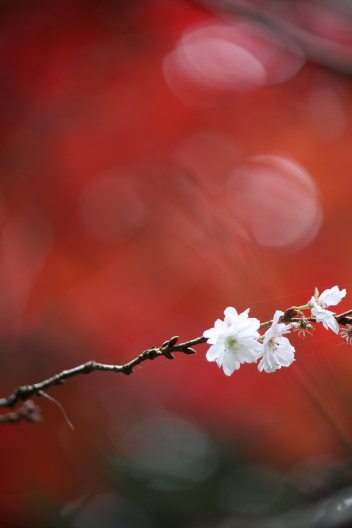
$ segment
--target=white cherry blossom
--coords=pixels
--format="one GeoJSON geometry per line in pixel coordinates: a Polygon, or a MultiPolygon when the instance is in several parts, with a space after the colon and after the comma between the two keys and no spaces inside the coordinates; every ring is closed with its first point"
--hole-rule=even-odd
{"type": "Polygon", "coordinates": [[[285,313],[277,309],[274,315],[272,325],[265,333],[263,343],[263,351],[262,358],[258,366],[258,371],[266,371],[267,373],[271,373],[284,366],[287,367],[291,365],[295,359],[294,355],[295,353],[295,349],[287,338],[282,336],[290,331],[291,326],[284,323],[279,323],[279,318],[285,313]]]}
{"type": "Polygon", "coordinates": [[[229,376],[236,370],[239,369],[242,363],[254,363],[262,354],[263,345],[257,340],[260,336],[258,330],[261,323],[257,318],[248,318],[249,308],[239,315],[234,307],[229,307],[224,310],[225,320],[216,319],[213,328],[207,330],[202,334],[208,339],[208,343],[212,345],[205,356],[209,362],[216,361],[217,365],[223,368],[225,374],[229,376]]]}
{"type": "Polygon", "coordinates": [[[311,314],[315,317],[317,322],[322,322],[326,329],[330,329],[338,335],[340,329],[339,325],[334,316],[334,312],[326,309],[327,306],[336,305],[339,303],[346,294],[346,289],[339,290],[338,286],[334,286],[333,288],[325,290],[319,297],[317,294],[310,299],[309,305],[311,308],[311,314]]]}

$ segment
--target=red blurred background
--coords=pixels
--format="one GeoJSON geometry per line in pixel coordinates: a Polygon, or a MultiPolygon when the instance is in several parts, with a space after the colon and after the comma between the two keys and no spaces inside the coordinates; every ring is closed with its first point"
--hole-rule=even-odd
{"type": "MultiPolygon", "coordinates": [[[[36,382],[89,359],[120,364],[175,334],[183,340],[201,335],[229,305],[267,321],[275,310],[306,303],[317,285],[321,291],[336,284],[351,290],[351,234],[352,10],[348,3],[318,2],[189,2],[185,0],[8,2],[0,4],[0,74],[1,106],[0,185],[1,245],[0,264],[1,384],[3,397],[19,385],[36,382]]],[[[245,366],[230,378],[205,359],[206,346],[197,348],[198,354],[144,363],[129,377],[100,373],[73,379],[49,392],[64,405],[76,429],[71,431],[54,403],[40,399],[43,421],[39,424],[1,425],[2,479],[0,501],[2,526],[93,526],[96,514],[100,526],[166,526],[160,513],[150,512],[130,490],[147,486],[146,476],[124,486],[139,459],[145,475],[151,470],[137,454],[153,452],[162,473],[169,459],[154,453],[168,444],[176,458],[192,456],[176,450],[177,441],[185,442],[197,459],[197,444],[205,441],[220,468],[219,445],[225,443],[227,456],[287,475],[309,463],[339,465],[348,456],[337,431],[352,442],[350,377],[352,373],[351,347],[332,334],[320,329],[302,342],[295,336],[296,364],[270,375],[259,373],[254,365],[245,366]]],[[[173,526],[198,526],[199,513],[196,507],[188,523],[188,509],[173,526]]],[[[218,501],[212,512],[214,520],[239,512],[218,501]]],[[[165,487],[159,482],[151,484],[165,498],[165,487]]],[[[351,307],[348,295],[341,305],[341,311],[351,307]]]]}

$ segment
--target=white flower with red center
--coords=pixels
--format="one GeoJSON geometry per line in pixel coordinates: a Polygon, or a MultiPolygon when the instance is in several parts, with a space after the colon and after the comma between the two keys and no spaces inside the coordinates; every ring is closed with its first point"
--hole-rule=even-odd
{"type": "Polygon", "coordinates": [[[340,290],[337,285],[332,288],[326,290],[319,296],[317,289],[315,295],[311,299],[309,303],[309,307],[311,308],[311,314],[315,317],[317,322],[322,322],[326,329],[330,329],[338,335],[340,328],[338,323],[335,318],[335,313],[331,311],[326,309],[327,306],[336,305],[345,297],[346,293],[346,289],[340,290]]]}
{"type": "Polygon", "coordinates": [[[285,313],[277,309],[274,315],[273,321],[271,327],[265,332],[263,342],[263,349],[262,358],[258,366],[258,371],[266,371],[267,373],[271,373],[282,367],[287,367],[291,365],[295,359],[294,355],[295,353],[295,349],[287,338],[282,335],[290,332],[291,326],[284,323],[279,323],[279,319],[285,313]]]}
{"type": "Polygon", "coordinates": [[[249,308],[239,315],[234,307],[229,307],[224,310],[225,320],[216,320],[213,328],[206,330],[202,335],[208,339],[208,343],[212,345],[205,356],[209,362],[216,361],[217,365],[223,368],[225,374],[229,376],[244,363],[254,363],[262,354],[263,345],[258,340],[260,337],[258,330],[260,326],[260,322],[257,318],[248,318],[249,308]]]}

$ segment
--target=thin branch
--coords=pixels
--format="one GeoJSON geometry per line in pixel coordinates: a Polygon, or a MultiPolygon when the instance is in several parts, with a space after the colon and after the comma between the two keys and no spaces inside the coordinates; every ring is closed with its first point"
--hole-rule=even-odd
{"type": "MultiPolygon", "coordinates": [[[[21,401],[27,402],[30,406],[23,406],[19,408],[17,412],[0,415],[0,422],[18,422],[24,419],[31,421],[39,421],[36,419],[32,419],[29,410],[33,407],[34,403],[27,401],[32,395],[41,396],[45,390],[57,385],[62,385],[69,378],[82,374],[89,374],[95,371],[101,371],[119,373],[129,375],[133,373],[135,367],[148,360],[153,360],[159,357],[163,356],[171,360],[175,358],[174,353],[181,352],[187,354],[196,354],[194,347],[207,342],[207,338],[202,336],[182,343],[178,343],[178,335],[164,342],[160,347],[153,347],[146,350],[126,364],[120,365],[104,364],[92,360],[78,366],[63,371],[43,381],[30,385],[19,386],[13,393],[6,397],[0,399],[0,407],[12,408],[21,401]]],[[[303,317],[296,317],[299,313],[295,307],[287,309],[281,319],[282,322],[298,323],[303,329],[306,323],[316,323],[315,317],[301,318],[303,317]]],[[[352,310],[334,316],[338,323],[342,325],[352,325],[352,318],[347,316],[352,315],[352,310]]],[[[260,324],[260,330],[264,329],[270,326],[273,321],[271,320],[260,324]]]]}
{"type": "Polygon", "coordinates": [[[59,401],[48,394],[44,391],[41,391],[40,390],[39,395],[44,397],[46,398],[57,405],[61,411],[63,415],[66,422],[71,429],[72,430],[74,430],[74,426],[73,424],[69,418],[67,413],[63,406],[59,401]]]}
{"type": "Polygon", "coordinates": [[[40,410],[38,406],[31,400],[26,400],[16,411],[0,415],[0,423],[18,423],[22,421],[27,421],[33,423],[41,421],[40,410]]]}
{"type": "Polygon", "coordinates": [[[136,366],[147,360],[153,360],[159,357],[164,356],[170,359],[174,359],[174,352],[182,352],[186,354],[194,354],[195,350],[191,347],[207,342],[206,338],[200,337],[177,345],[178,337],[176,336],[165,342],[159,347],[155,347],[148,349],[131,361],[123,365],[113,365],[100,363],[92,360],[71,369],[65,370],[41,382],[30,385],[19,386],[14,392],[7,397],[0,399],[0,407],[13,407],[20,401],[24,401],[34,395],[40,396],[41,392],[54,386],[63,384],[65,380],[80,374],[88,374],[95,371],[105,371],[130,375],[136,366]]]}

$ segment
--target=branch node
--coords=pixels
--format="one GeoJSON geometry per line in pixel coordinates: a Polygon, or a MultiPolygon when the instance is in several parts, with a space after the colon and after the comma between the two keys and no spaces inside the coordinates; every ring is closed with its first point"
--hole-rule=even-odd
{"type": "Polygon", "coordinates": [[[124,365],[122,368],[121,372],[126,375],[131,375],[133,371],[133,367],[128,365],[124,365]]]}
{"type": "Polygon", "coordinates": [[[28,398],[30,393],[34,390],[33,386],[19,386],[15,392],[15,399],[16,401],[20,400],[24,401],[28,398]]]}
{"type": "Polygon", "coordinates": [[[158,349],[154,347],[155,348],[148,349],[144,352],[145,358],[152,360],[153,360],[161,354],[161,353],[160,349],[158,349]]]}
{"type": "Polygon", "coordinates": [[[95,370],[96,370],[97,363],[93,360],[86,362],[84,365],[83,373],[86,374],[90,373],[95,370]]]}
{"type": "Polygon", "coordinates": [[[179,336],[173,336],[168,340],[164,342],[160,348],[160,353],[170,360],[175,359],[175,357],[173,353],[172,355],[173,348],[176,344],[179,338],[179,336]]]}
{"type": "Polygon", "coordinates": [[[32,423],[36,423],[41,421],[40,408],[31,400],[26,400],[23,404],[17,411],[6,414],[0,416],[0,423],[19,423],[22,419],[32,423]]]}
{"type": "Polygon", "coordinates": [[[295,307],[290,307],[292,308],[287,309],[281,319],[282,322],[288,322],[298,314],[298,312],[295,307]]]}

